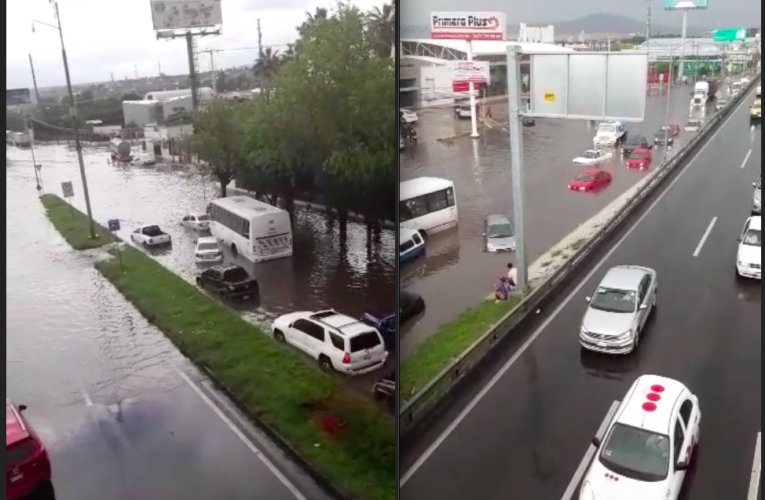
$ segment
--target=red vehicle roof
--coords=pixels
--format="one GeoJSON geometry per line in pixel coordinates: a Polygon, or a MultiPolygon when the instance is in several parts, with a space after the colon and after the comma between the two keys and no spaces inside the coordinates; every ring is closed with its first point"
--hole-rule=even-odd
{"type": "Polygon", "coordinates": [[[649,149],[641,148],[638,149],[634,149],[631,154],[645,155],[649,155],[652,153],[651,152],[649,149]]]}
{"type": "Polygon", "coordinates": [[[599,169],[594,168],[592,169],[587,169],[582,172],[582,174],[589,174],[594,176],[595,175],[602,171],[599,169]]]}
{"type": "Polygon", "coordinates": [[[29,438],[30,435],[17,410],[8,402],[6,405],[6,446],[9,447],[25,439],[29,438]]]}

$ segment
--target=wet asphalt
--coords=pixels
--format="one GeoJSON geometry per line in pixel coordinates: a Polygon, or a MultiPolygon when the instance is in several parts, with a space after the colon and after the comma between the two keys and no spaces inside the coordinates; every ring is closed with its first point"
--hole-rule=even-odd
{"type": "MultiPolygon", "coordinates": [[[[75,252],[48,222],[36,192],[30,152],[9,148],[5,155],[11,160],[6,169],[7,243],[6,362],[8,395],[15,403],[28,405],[27,416],[41,436],[51,455],[55,496],[59,500],[140,500],[196,499],[329,500],[322,490],[295,464],[233,408],[177,351],[158,329],[152,326],[93,268],[94,252],[75,252]]],[[[120,216],[126,229],[144,220],[157,220],[172,233],[177,242],[172,254],[159,259],[189,277],[193,269],[188,264],[193,235],[185,235],[171,222],[184,211],[203,208],[203,189],[190,173],[166,170],[117,170],[100,161],[103,153],[87,154],[95,216],[100,221],[120,216]]],[[[350,288],[391,283],[393,278],[364,278],[360,275],[374,265],[362,263],[365,254],[340,259],[347,263],[316,286],[326,292],[320,300],[334,303],[350,288]],[[358,275],[354,282],[342,281],[341,275],[358,275]]],[[[72,155],[63,145],[38,148],[37,153],[46,189],[58,193],[60,180],[75,180],[75,195],[79,196],[77,168],[72,155]]],[[[267,284],[268,277],[278,273],[269,270],[260,275],[267,303],[294,293],[298,277],[282,272],[282,293],[270,293],[278,287],[267,284]]],[[[288,270],[314,269],[320,260],[331,269],[332,257],[317,254],[315,262],[279,265],[288,270]]],[[[353,297],[350,302],[361,309],[375,301],[373,290],[368,297],[353,297]]],[[[324,230],[300,237],[304,241],[327,241],[324,230]]],[[[300,297],[303,306],[322,307],[307,300],[320,292],[309,292],[300,297]]],[[[263,318],[281,310],[264,305],[263,318]]],[[[349,249],[361,245],[350,231],[349,249]]],[[[319,272],[306,270],[306,280],[319,272]]],[[[311,229],[304,218],[298,227],[311,229]]],[[[284,298],[282,308],[294,307],[284,298]]],[[[82,200],[78,196],[74,204],[81,208],[82,200]]]]}
{"type": "Polygon", "coordinates": [[[745,499],[751,478],[752,458],[761,422],[761,282],[736,279],[735,270],[737,239],[751,208],[753,185],[761,170],[761,129],[749,126],[747,104],[737,110],[666,193],[631,229],[625,229],[623,241],[603,255],[603,260],[582,271],[583,278],[564,290],[529,332],[521,332],[494,368],[423,436],[407,456],[402,456],[402,471],[408,476],[400,491],[400,500],[431,498],[462,500],[469,491],[470,497],[485,500],[558,500],[571,481],[612,401],[621,399],[638,375],[653,373],[681,380],[699,397],[702,415],[701,436],[697,458],[687,476],[681,498],[691,500],[745,499]],[[625,263],[649,266],[658,271],[659,297],[656,313],[636,353],[626,356],[598,356],[580,351],[578,331],[586,300],[609,267],[625,263]],[[693,256],[713,218],[716,222],[697,255],[693,256]],[[520,346],[526,340],[532,341],[524,351],[520,346]]]}
{"type": "MultiPolygon", "coordinates": [[[[401,269],[401,285],[422,295],[429,307],[420,319],[402,327],[401,355],[406,358],[441,325],[454,320],[464,310],[474,306],[491,292],[497,277],[505,273],[507,262],[513,261],[513,254],[491,254],[484,252],[483,225],[486,216],[495,213],[512,214],[509,138],[507,132],[499,129],[485,131],[478,141],[463,136],[444,145],[435,139],[470,130],[470,120],[454,120],[449,109],[422,110],[418,127],[420,139],[418,146],[401,152],[401,180],[425,176],[445,177],[455,183],[459,215],[459,228],[434,235],[428,239],[427,258],[401,269]]],[[[647,175],[647,171],[626,170],[618,154],[602,167],[613,174],[612,184],[602,192],[585,194],[567,191],[567,183],[585,167],[574,165],[571,160],[591,147],[595,130],[583,121],[538,119],[535,127],[524,128],[524,190],[526,213],[525,221],[527,257],[530,264],[567,235],[596,214],[647,175]]],[[[626,124],[630,134],[640,134],[650,140],[666,120],[683,126],[690,113],[690,86],[674,86],[667,100],[667,92],[649,94],[644,123],[626,124]]],[[[507,124],[507,103],[491,104],[493,120],[507,124]]],[[[668,152],[670,156],[680,149],[691,133],[683,131],[668,152]]],[[[653,154],[661,156],[665,153],[659,147],[653,154]]],[[[711,107],[705,115],[710,116],[715,112],[711,107]]]]}

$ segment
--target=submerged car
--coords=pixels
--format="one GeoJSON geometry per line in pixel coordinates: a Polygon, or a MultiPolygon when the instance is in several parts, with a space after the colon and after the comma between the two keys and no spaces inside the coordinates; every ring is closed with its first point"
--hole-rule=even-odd
{"type": "Polygon", "coordinates": [[[587,165],[594,165],[598,164],[603,163],[612,158],[612,152],[596,149],[592,150],[587,150],[583,155],[573,159],[572,162],[576,164],[587,165]]]}
{"type": "Polygon", "coordinates": [[[216,293],[225,298],[234,298],[247,299],[259,295],[259,288],[258,281],[254,278],[250,277],[246,270],[240,266],[232,265],[227,266],[215,266],[205,270],[196,277],[196,284],[202,288],[206,288],[216,293]]]}
{"type": "Polygon", "coordinates": [[[223,256],[222,249],[216,237],[202,237],[197,239],[195,247],[195,261],[197,264],[218,263],[223,260],[223,256]]]}
{"type": "Polygon", "coordinates": [[[484,230],[483,235],[485,239],[485,250],[489,252],[512,252],[516,250],[515,231],[512,221],[505,215],[494,214],[487,217],[484,224],[484,230]]]}
{"type": "Polygon", "coordinates": [[[640,135],[633,135],[628,137],[625,141],[622,146],[622,151],[624,156],[628,156],[633,150],[638,149],[650,149],[654,146],[644,136],[640,135]]]}
{"type": "Polygon", "coordinates": [[[694,132],[698,131],[701,127],[702,125],[701,120],[695,119],[689,119],[685,125],[684,130],[690,132],[694,132]]]}
{"type": "Polygon", "coordinates": [[[608,172],[597,169],[588,169],[580,174],[568,184],[568,189],[574,191],[594,191],[605,187],[611,183],[612,179],[612,175],[608,172]]]}
{"type": "Polygon", "coordinates": [[[632,151],[626,159],[625,164],[628,168],[646,169],[651,166],[652,158],[652,154],[651,150],[645,149],[637,149],[632,151]]]}
{"type": "MultiPolygon", "coordinates": [[[[363,314],[361,321],[377,329],[383,338],[386,348],[391,351],[395,351],[396,346],[397,320],[395,312],[391,311],[385,311],[377,313],[369,312],[363,314]]],[[[426,309],[424,301],[420,295],[406,290],[400,290],[399,299],[398,324],[403,325],[426,309]]]]}
{"type": "Polygon", "coordinates": [[[581,322],[579,340],[583,349],[609,354],[627,354],[637,349],[643,330],[651,313],[656,305],[658,287],[656,271],[648,267],[627,265],[612,267],[603,278],[591,297],[586,297],[588,307],[581,322]]]}
{"type": "Polygon", "coordinates": [[[742,278],[761,279],[761,262],[762,254],[761,245],[762,241],[761,228],[761,216],[751,216],[746,221],[738,239],[739,243],[737,254],[736,265],[737,275],[742,278]]]}
{"type": "Polygon", "coordinates": [[[680,126],[676,124],[663,125],[655,134],[654,137],[654,145],[666,145],[671,146],[674,144],[674,140],[680,133],[680,126]]]}

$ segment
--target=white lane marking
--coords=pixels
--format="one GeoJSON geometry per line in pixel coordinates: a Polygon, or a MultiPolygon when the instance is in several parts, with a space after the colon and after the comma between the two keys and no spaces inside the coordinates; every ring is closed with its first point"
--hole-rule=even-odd
{"type": "Polygon", "coordinates": [[[747,500],[755,500],[758,498],[761,472],[761,432],[758,432],[757,435],[754,455],[747,500]]]}
{"type": "MultiPolygon", "coordinates": [[[[585,454],[562,497],[561,500],[572,500],[592,460],[598,449],[591,443],[588,448],[585,454]]],[[[604,419],[601,423],[595,436],[601,440],[603,439],[608,426],[613,419],[614,415],[619,407],[620,401],[616,400],[612,404],[604,419]]]]}
{"type": "Polygon", "coordinates": [[[90,396],[85,390],[81,390],[81,394],[86,405],[86,406],[91,407],[93,406],[93,402],[90,396]]]}
{"type": "Polygon", "coordinates": [[[713,217],[711,221],[702,236],[695,250],[692,255],[694,257],[698,257],[703,247],[713,228],[717,221],[717,217],[713,217]]]}
{"type": "Polygon", "coordinates": [[[742,169],[744,169],[751,155],[753,150],[750,148],[747,153],[740,167],[742,169]]]}
{"type": "Polygon", "coordinates": [[[298,500],[308,500],[289,480],[253,443],[209,397],[186,374],[180,370],[176,370],[180,376],[194,391],[213,411],[242,443],[250,450],[293,495],[298,500]]]}
{"type": "Polygon", "coordinates": [[[493,377],[435,440],[405,473],[400,479],[399,488],[402,488],[417,471],[433,454],[491,390],[529,347],[580,291],[584,286],[626,240],[672,189],[688,170],[690,166],[695,164],[696,160],[727,126],[731,119],[738,114],[746,100],[742,99],[735,110],[727,117],[721,127],[716,130],[699,149],[665,189],[659,193],[653,202],[640,217],[625,233],[583,279],[579,283],[576,287],[531,335],[493,377]]]}

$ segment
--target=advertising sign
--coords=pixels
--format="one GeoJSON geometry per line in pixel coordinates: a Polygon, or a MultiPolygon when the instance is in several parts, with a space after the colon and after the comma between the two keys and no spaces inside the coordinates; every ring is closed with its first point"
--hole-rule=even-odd
{"type": "Polygon", "coordinates": [[[505,14],[501,12],[433,12],[430,16],[431,39],[481,40],[505,40],[507,28],[505,14]]]}
{"type": "Polygon", "coordinates": [[[721,29],[714,32],[713,42],[719,42],[724,43],[745,41],[747,37],[747,29],[721,29]]]}
{"type": "Polygon", "coordinates": [[[212,27],[222,24],[221,0],[151,0],[151,5],[153,29],[157,31],[212,27]]]}
{"type": "Polygon", "coordinates": [[[64,198],[70,198],[74,196],[74,193],[72,181],[66,181],[61,183],[62,190],[64,198]]]}
{"type": "Polygon", "coordinates": [[[19,88],[15,89],[6,89],[6,105],[17,106],[29,104],[31,103],[31,99],[30,92],[28,88],[19,88]]]}
{"type": "Polygon", "coordinates": [[[452,73],[452,88],[455,93],[469,91],[469,84],[472,82],[477,89],[480,84],[490,84],[490,65],[488,61],[451,61],[450,65],[452,73]]]}
{"type": "Polygon", "coordinates": [[[706,10],[708,7],[708,0],[664,0],[664,10],[706,10]]]}

